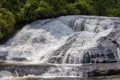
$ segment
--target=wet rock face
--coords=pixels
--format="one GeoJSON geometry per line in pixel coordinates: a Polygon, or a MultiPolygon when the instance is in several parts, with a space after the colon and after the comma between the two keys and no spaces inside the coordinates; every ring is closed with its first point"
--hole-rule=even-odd
{"type": "Polygon", "coordinates": [[[119,54],[118,50],[119,48],[119,44],[116,38],[116,41],[114,37],[119,33],[114,34],[112,37],[108,37],[111,36],[112,33],[111,32],[108,36],[99,38],[97,41],[98,45],[94,47],[87,50],[86,51],[83,58],[83,63],[111,63],[119,61],[119,54]]]}
{"type": "Polygon", "coordinates": [[[27,61],[27,59],[23,57],[12,57],[11,60],[16,61],[22,62],[23,61],[27,61]]]}
{"type": "Polygon", "coordinates": [[[115,22],[120,20],[116,20],[112,18],[106,18],[94,17],[85,18],[87,17],[83,17],[81,18],[77,18],[73,20],[71,20],[71,22],[70,26],[73,31],[77,33],[71,36],[67,39],[65,44],[60,47],[60,48],[53,52],[55,54],[51,54],[55,57],[49,57],[51,58],[47,61],[50,63],[60,63],[58,64],[64,63],[73,64],[90,63],[109,63],[118,62],[119,60],[119,47],[120,49],[119,43],[120,45],[119,36],[120,38],[119,29],[120,31],[119,24],[115,22]]]}
{"type": "MultiPolygon", "coordinates": [[[[61,64],[73,64],[92,63],[101,63],[110,62],[108,63],[119,61],[120,45],[119,47],[120,41],[120,19],[118,18],[103,17],[89,16],[62,16],[64,17],[59,17],[54,19],[40,20],[34,22],[24,27],[15,37],[11,39],[5,44],[0,46],[0,53],[5,51],[9,53],[7,57],[12,59],[9,60],[20,61],[25,61],[26,59],[29,61],[35,61],[44,63],[61,64]]],[[[5,59],[6,58],[2,59],[5,60],[5,59]]]]}
{"type": "Polygon", "coordinates": [[[5,60],[7,59],[8,53],[6,52],[0,52],[0,60],[6,61],[5,60]]]}
{"type": "Polygon", "coordinates": [[[111,47],[109,46],[104,46],[98,45],[98,47],[93,48],[87,51],[86,52],[83,57],[83,61],[81,62],[86,63],[110,63],[117,62],[118,61],[115,55],[116,54],[118,53],[114,52],[113,52],[111,47]]]}

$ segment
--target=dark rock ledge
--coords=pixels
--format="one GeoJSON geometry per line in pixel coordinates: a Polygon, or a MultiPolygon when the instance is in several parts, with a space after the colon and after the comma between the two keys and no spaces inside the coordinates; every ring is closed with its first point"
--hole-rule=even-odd
{"type": "MultiPolygon", "coordinates": [[[[52,66],[52,68],[56,68],[57,66],[61,66],[63,65],[59,65],[55,66],[57,65],[47,64],[30,64],[16,63],[0,62],[0,71],[4,70],[7,71],[11,72],[13,74],[18,76],[22,76],[27,75],[25,76],[32,74],[36,75],[37,76],[38,76],[44,73],[50,69],[52,66]]],[[[105,76],[103,77],[112,76],[120,75],[120,63],[102,63],[104,64],[100,63],[102,64],[84,64],[83,66],[79,66],[78,64],[77,68],[85,74],[83,75],[88,75],[87,79],[88,78],[92,78],[93,77],[95,78],[105,76]]],[[[55,79],[56,80],[61,80],[61,79],[57,79],[59,78],[55,79]]],[[[66,80],[67,79],[63,79],[62,80],[66,80]]],[[[78,78],[74,79],[77,80],[77,79],[78,78]]],[[[44,80],[42,79],[41,79],[39,80],[44,80]]],[[[120,80],[120,78],[118,79],[119,80],[120,80]]],[[[37,80],[36,78],[35,80],[37,80]]],[[[99,80],[98,78],[97,80],[99,80]]],[[[117,80],[116,78],[115,80],[117,80]]]]}
{"type": "Polygon", "coordinates": [[[92,78],[93,77],[89,78],[85,78],[81,79],[83,78],[79,78],[73,77],[75,78],[71,77],[72,78],[68,77],[64,77],[50,78],[38,78],[40,77],[32,78],[33,77],[25,78],[17,78],[15,79],[14,77],[14,80],[120,80],[120,76],[118,75],[116,76],[107,76],[103,77],[105,76],[100,77],[96,77],[92,78]]]}

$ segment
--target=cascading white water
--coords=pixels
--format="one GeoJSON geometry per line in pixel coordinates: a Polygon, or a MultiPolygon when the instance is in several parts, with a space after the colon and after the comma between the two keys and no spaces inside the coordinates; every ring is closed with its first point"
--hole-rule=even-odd
{"type": "MultiPolygon", "coordinates": [[[[119,27],[120,26],[116,25],[116,21],[119,21],[119,18],[96,17],[92,16],[91,17],[85,16],[64,16],[55,19],[39,20],[27,25],[15,35],[15,37],[11,39],[5,44],[0,46],[0,53],[6,53],[8,54],[7,59],[8,61],[25,60],[25,62],[30,62],[35,64],[40,63],[62,64],[71,64],[77,65],[75,64],[92,63],[96,63],[109,62],[118,61],[119,59],[119,47],[116,43],[120,43],[119,27]]],[[[76,73],[77,69],[73,69],[76,67],[66,67],[62,66],[55,69],[52,69],[48,71],[44,74],[42,75],[61,76],[81,76],[82,74],[81,72],[77,72],[76,73]]]]}

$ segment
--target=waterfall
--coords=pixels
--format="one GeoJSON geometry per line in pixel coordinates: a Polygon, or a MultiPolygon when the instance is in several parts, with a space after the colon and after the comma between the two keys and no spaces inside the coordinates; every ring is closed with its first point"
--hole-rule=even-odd
{"type": "Polygon", "coordinates": [[[8,40],[5,44],[1,45],[0,46],[0,53],[2,57],[3,53],[6,54],[6,61],[23,62],[30,62],[31,64],[44,63],[50,64],[54,64],[58,65],[61,64],[64,66],[59,66],[56,68],[52,68],[42,75],[43,76],[81,76],[83,75],[75,65],[81,65],[87,63],[105,63],[105,62],[109,63],[114,62],[118,62],[120,58],[119,50],[120,48],[119,43],[120,45],[120,31],[119,33],[120,28],[119,24],[120,19],[119,18],[111,17],[106,17],[86,16],[64,16],[56,18],[43,20],[38,20],[31,23],[22,28],[12,39],[8,40]],[[72,65],[75,67],[70,66],[66,66],[67,64],[72,65]]]}

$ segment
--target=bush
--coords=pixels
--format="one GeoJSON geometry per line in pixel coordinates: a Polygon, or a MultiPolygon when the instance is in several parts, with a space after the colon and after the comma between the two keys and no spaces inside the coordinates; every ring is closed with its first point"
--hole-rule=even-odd
{"type": "Polygon", "coordinates": [[[92,7],[87,1],[83,0],[79,0],[79,1],[74,4],[76,4],[76,8],[80,10],[82,15],[85,14],[83,15],[88,15],[93,14],[94,11],[92,7]]]}
{"type": "Polygon", "coordinates": [[[35,0],[31,3],[32,2],[28,2],[25,4],[24,11],[25,9],[25,14],[24,14],[26,18],[26,20],[34,20],[40,18],[48,17],[48,16],[52,15],[53,11],[53,9],[51,8],[54,8],[47,3],[43,1],[39,1],[35,0]]]}
{"type": "Polygon", "coordinates": [[[117,16],[115,17],[120,16],[120,8],[116,9],[108,9],[107,12],[108,13],[110,14],[107,16],[117,16]]]}
{"type": "Polygon", "coordinates": [[[0,8],[0,38],[1,38],[5,36],[9,33],[11,33],[14,28],[15,19],[13,14],[9,11],[3,8],[0,8]]]}
{"type": "Polygon", "coordinates": [[[23,16],[20,16],[24,14],[21,14],[21,11],[24,6],[24,5],[26,1],[27,0],[3,0],[1,1],[2,3],[1,2],[2,7],[7,9],[11,12],[12,12],[13,15],[14,13],[16,21],[22,21],[19,19],[23,19],[21,17],[23,16]]]}
{"type": "Polygon", "coordinates": [[[77,9],[76,8],[76,4],[70,4],[67,6],[67,10],[68,14],[73,14],[78,15],[76,14],[81,14],[81,10],[77,9]]]}

